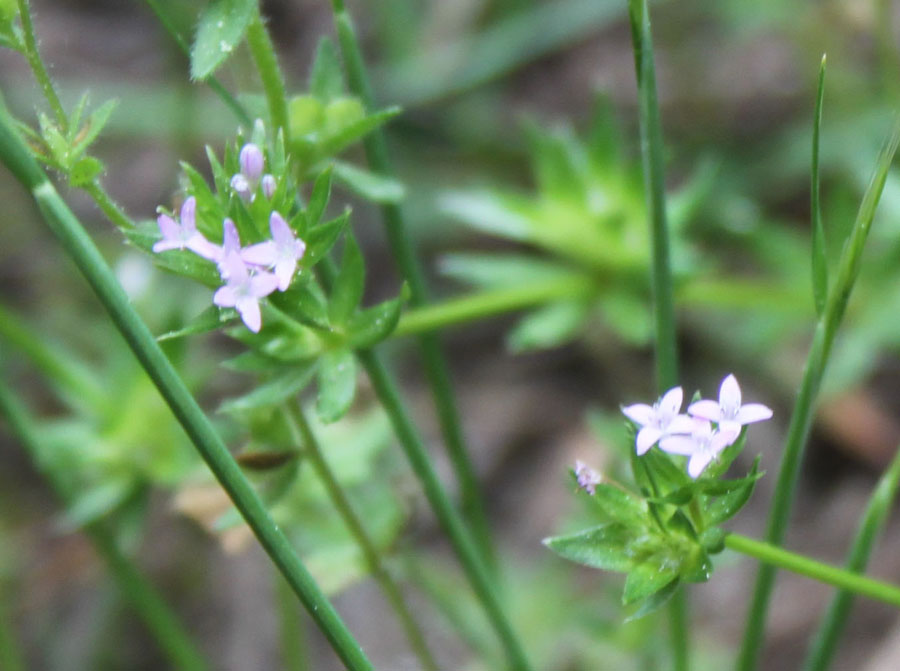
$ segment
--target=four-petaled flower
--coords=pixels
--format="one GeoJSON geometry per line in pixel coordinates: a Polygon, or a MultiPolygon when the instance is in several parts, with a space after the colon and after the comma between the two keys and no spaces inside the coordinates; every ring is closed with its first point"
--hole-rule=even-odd
{"type": "Polygon", "coordinates": [[[742,405],[741,400],[741,391],[737,381],[733,374],[729,374],[721,383],[718,402],[710,400],[701,400],[691,404],[687,410],[690,415],[717,423],[719,430],[739,434],[743,425],[766,420],[772,417],[772,410],[766,406],[758,403],[742,405]]]}
{"type": "Polygon", "coordinates": [[[671,435],[661,438],[659,445],[662,450],[670,453],[688,456],[688,473],[692,478],[696,479],[712,460],[737,439],[740,430],[736,433],[730,430],[725,430],[721,427],[714,429],[709,421],[701,419],[694,419],[691,435],[671,435]]]}
{"type": "Polygon", "coordinates": [[[305,243],[296,237],[288,224],[278,212],[272,212],[270,219],[270,231],[273,239],[247,247],[241,250],[241,257],[245,262],[256,266],[273,268],[278,281],[278,289],[283,292],[288,288],[296,270],[297,262],[303,257],[306,247],[305,243]]]}
{"type": "Polygon", "coordinates": [[[209,260],[214,260],[217,253],[217,246],[207,240],[196,228],[196,200],[193,196],[184,201],[180,213],[180,221],[176,222],[173,218],[166,214],[159,214],[157,222],[163,238],[155,243],[152,248],[153,252],[157,253],[170,250],[182,250],[187,249],[209,260]]]}
{"type": "Polygon", "coordinates": [[[690,418],[680,413],[683,397],[683,391],[681,387],[676,387],[666,392],[653,406],[639,403],[622,408],[622,412],[630,419],[641,427],[636,436],[636,450],[638,455],[643,455],[664,436],[676,433],[686,433],[692,431],[692,423],[690,418]]]}
{"type": "Polygon", "coordinates": [[[213,296],[214,304],[221,307],[233,307],[237,310],[246,326],[254,333],[258,333],[261,327],[261,315],[259,299],[271,294],[277,287],[278,281],[274,275],[265,271],[256,271],[252,275],[238,253],[232,252],[224,257],[220,265],[226,284],[218,289],[213,296]]]}

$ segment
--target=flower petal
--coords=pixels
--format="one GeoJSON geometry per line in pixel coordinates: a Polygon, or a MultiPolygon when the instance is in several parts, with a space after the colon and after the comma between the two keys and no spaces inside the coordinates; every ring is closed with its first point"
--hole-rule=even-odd
{"type": "Polygon", "coordinates": [[[213,303],[218,306],[223,307],[235,307],[237,300],[237,296],[233,287],[229,285],[226,285],[219,288],[215,293],[213,297],[213,303]]]}
{"type": "Polygon", "coordinates": [[[203,235],[198,232],[192,236],[185,244],[187,248],[205,259],[219,263],[223,257],[223,248],[207,240],[203,235]]]}
{"type": "Polygon", "coordinates": [[[721,418],[722,412],[719,403],[711,400],[702,400],[691,404],[688,408],[688,412],[690,415],[711,421],[717,421],[721,418]]]}
{"type": "Polygon", "coordinates": [[[688,474],[694,479],[696,479],[713,459],[713,455],[708,452],[699,452],[699,453],[692,455],[688,464],[688,474]]]}
{"type": "Polygon", "coordinates": [[[276,244],[270,240],[269,240],[246,247],[241,250],[241,256],[244,261],[251,264],[266,267],[275,265],[277,257],[277,251],[276,244]]]}
{"type": "Polygon", "coordinates": [[[279,281],[276,276],[267,272],[261,271],[254,274],[250,279],[250,286],[252,295],[256,299],[264,297],[272,293],[275,289],[279,287],[279,281]]]}
{"type": "Polygon", "coordinates": [[[181,229],[178,223],[169,216],[165,214],[160,214],[157,219],[158,226],[163,237],[166,241],[175,240],[180,237],[181,229]]]}
{"type": "Polygon", "coordinates": [[[663,396],[659,402],[659,412],[665,417],[672,417],[680,412],[683,399],[683,388],[679,386],[668,390],[663,396]]]}
{"type": "Polygon", "coordinates": [[[672,454],[687,455],[694,455],[698,450],[698,445],[696,441],[692,436],[671,436],[663,437],[659,442],[659,447],[664,451],[672,454]]]}
{"type": "Polygon", "coordinates": [[[763,404],[755,403],[742,405],[736,419],[741,424],[747,424],[770,419],[773,415],[772,410],[763,404]]]}
{"type": "Polygon", "coordinates": [[[259,332],[261,328],[261,313],[258,301],[256,298],[249,296],[242,296],[237,301],[235,307],[241,316],[242,320],[249,330],[255,333],[259,332]]]}
{"type": "Polygon", "coordinates": [[[696,419],[683,414],[674,416],[665,429],[666,434],[688,434],[692,432],[695,426],[696,419]]]}
{"type": "Polygon", "coordinates": [[[653,408],[646,404],[634,404],[623,408],[622,409],[623,414],[634,422],[642,426],[652,423],[655,415],[653,408]]]}
{"type": "Polygon", "coordinates": [[[247,281],[248,271],[239,254],[233,251],[229,253],[223,250],[224,255],[219,264],[219,269],[221,277],[230,284],[239,285],[247,281]]]}
{"type": "Polygon", "coordinates": [[[296,261],[292,259],[282,259],[275,265],[275,275],[278,281],[277,287],[281,291],[287,290],[291,283],[296,269],[296,261]]]}
{"type": "Polygon", "coordinates": [[[724,412],[732,411],[736,413],[741,406],[741,391],[737,381],[733,374],[729,374],[721,383],[719,394],[719,404],[724,412]]]}
{"type": "Polygon", "coordinates": [[[291,248],[295,238],[293,233],[286,221],[277,211],[273,211],[270,216],[270,231],[273,239],[278,247],[291,248]]]}
{"type": "Polygon", "coordinates": [[[639,456],[644,454],[663,436],[662,431],[652,426],[644,426],[638,433],[636,439],[636,452],[639,456]]]}
{"type": "Polygon", "coordinates": [[[196,214],[196,201],[195,197],[191,196],[184,201],[180,213],[181,226],[190,231],[196,230],[195,216],[196,214]]]}

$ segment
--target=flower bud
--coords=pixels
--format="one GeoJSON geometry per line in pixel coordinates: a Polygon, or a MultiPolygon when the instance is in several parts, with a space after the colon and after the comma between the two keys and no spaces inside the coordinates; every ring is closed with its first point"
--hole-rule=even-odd
{"type": "Polygon", "coordinates": [[[244,144],[241,150],[239,160],[241,172],[249,183],[254,184],[258,182],[263,173],[264,167],[264,157],[262,152],[258,146],[252,143],[244,144]]]}
{"type": "Polygon", "coordinates": [[[275,177],[269,173],[263,176],[261,183],[263,193],[267,199],[271,199],[276,189],[277,185],[275,177]]]}
{"type": "Polygon", "coordinates": [[[580,488],[592,496],[596,490],[596,486],[602,482],[602,475],[579,460],[576,460],[574,468],[577,483],[580,488]]]}
{"type": "Polygon", "coordinates": [[[237,193],[240,198],[246,202],[251,201],[253,197],[253,190],[246,177],[243,174],[239,173],[233,176],[230,183],[232,189],[237,193]]]}

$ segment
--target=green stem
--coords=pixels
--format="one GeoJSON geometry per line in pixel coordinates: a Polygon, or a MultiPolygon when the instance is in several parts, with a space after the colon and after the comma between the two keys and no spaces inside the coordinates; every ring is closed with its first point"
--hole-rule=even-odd
{"type": "MultiPolygon", "coordinates": [[[[862,252],[900,137],[900,123],[896,123],[893,132],[882,148],[875,173],[864,195],[856,221],[842,253],[835,282],[830,289],[824,311],[817,323],[788,432],[779,470],[772,506],[767,524],[766,541],[773,545],[780,545],[783,541],[790,515],[803,451],[812,425],[816,399],[830,354],[831,348],[860,268],[862,252]]],[[[737,664],[738,671],[751,671],[756,668],[761,649],[766,616],[774,583],[776,570],[774,565],[761,565],[758,570],[753,598],[750,605],[745,633],[737,664]]]]}
{"type": "Polygon", "coordinates": [[[290,586],[281,575],[276,573],[274,577],[276,582],[275,586],[277,606],[279,617],[279,630],[281,646],[282,664],[283,671],[311,671],[305,623],[293,592],[290,586]]]}
{"type": "Polygon", "coordinates": [[[594,290],[590,280],[582,276],[569,276],[550,280],[541,284],[489,290],[470,294],[410,310],[403,314],[392,336],[405,336],[440,330],[446,327],[479,320],[504,313],[534,306],[560,299],[576,298],[589,296],[594,290]]]}
{"type": "Polygon", "coordinates": [[[258,12],[247,28],[247,42],[261,79],[274,131],[283,130],[285,142],[289,143],[290,130],[288,120],[288,112],[287,99],[284,81],[278,63],[274,45],[261,17],[258,12]]]}
{"type": "Polygon", "coordinates": [[[128,215],[124,212],[103,187],[97,179],[84,187],[84,189],[93,199],[100,209],[112,223],[122,230],[127,230],[134,227],[134,223],[128,215]]]}
{"type": "Polygon", "coordinates": [[[506,651],[512,669],[516,671],[527,671],[531,667],[519,642],[502,608],[489,572],[471,534],[451,503],[434,470],[422,440],[406,410],[398,390],[379,357],[372,350],[361,350],[357,353],[376,393],[391,421],[395,432],[434,512],[450,541],[468,579],[506,651]]]}
{"type": "Polygon", "coordinates": [[[48,225],[91,286],[121,333],[202,456],[272,560],[285,576],[337,653],[351,671],[374,668],[337,613],[306,570],[287,538],[271,520],[262,501],[193,397],[133,307],[97,248],[80,223],[55,190],[18,134],[8,111],[3,104],[0,108],[0,159],[33,195],[48,225]]]}
{"type": "Polygon", "coordinates": [[[774,545],[731,533],[725,537],[725,546],[732,550],[755,558],[768,565],[779,567],[824,583],[900,608],[900,587],[819,562],[802,555],[790,552],[774,545]]]}
{"type": "MultiPolygon", "coordinates": [[[[459,485],[462,511],[474,532],[479,549],[488,567],[495,571],[496,558],[481,491],[476,472],[465,444],[460,417],[453,390],[449,366],[436,333],[422,332],[417,336],[426,375],[431,388],[444,442],[459,485]]],[[[382,218],[394,260],[410,289],[410,302],[413,307],[423,307],[429,302],[428,289],[423,271],[414,251],[412,239],[406,228],[402,211],[396,204],[383,204],[381,208],[382,218]]],[[[364,104],[370,112],[374,106],[374,97],[370,80],[353,24],[342,0],[332,0],[333,15],[350,89],[364,104]]],[[[368,163],[374,172],[387,176],[394,175],[384,132],[378,128],[363,139],[368,163]]]]}
{"type": "Polygon", "coordinates": [[[68,118],[42,60],[38,49],[28,0],[18,0],[18,4],[22,29],[24,54],[39,86],[53,113],[59,127],[65,134],[68,130],[68,118]]]}
{"type": "MultiPolygon", "coordinates": [[[[120,549],[106,526],[98,521],[85,527],[84,532],[105,562],[122,592],[171,660],[175,668],[199,671],[209,668],[203,656],[190,639],[184,626],[155,589],[141,573],[135,565],[120,549]]],[[[17,400],[5,381],[0,380],[0,413],[5,417],[12,432],[18,437],[36,465],[40,468],[42,462],[40,443],[35,421],[17,400]]],[[[64,493],[71,490],[71,484],[64,481],[60,474],[49,468],[41,468],[43,474],[62,500],[66,502],[69,497],[64,493]]]]}
{"type": "MultiPolygon", "coordinates": [[[[845,569],[853,573],[861,573],[865,571],[876,540],[884,526],[900,485],[900,450],[899,448],[889,467],[880,479],[868,503],[846,561],[845,569]]],[[[803,671],[824,671],[829,667],[840,636],[846,623],[853,600],[853,594],[846,590],[841,590],[834,595],[823,620],[814,638],[803,667],[803,671]]]]}
{"type": "Polygon", "coordinates": [[[428,647],[425,637],[404,599],[401,590],[386,568],[380,552],[355,511],[346,493],[326,460],[320,444],[300,406],[290,405],[285,410],[285,417],[296,442],[303,446],[305,455],[309,458],[316,473],[331,498],[332,503],[356,542],[373,577],[378,583],[390,605],[395,611],[411,646],[425,671],[435,671],[439,668],[428,647]]]}
{"type": "MultiPolygon", "coordinates": [[[[236,99],[221,83],[215,76],[210,76],[204,81],[210,88],[238,118],[240,122],[245,124],[248,128],[252,126],[253,121],[242,105],[236,99]]],[[[179,48],[186,56],[190,56],[190,48],[173,23],[166,12],[157,0],[144,0],[154,13],[164,28],[169,34],[179,48]]]]}
{"type": "MultiPolygon", "coordinates": [[[[666,209],[662,128],[658,102],[650,16],[647,0],[629,0],[629,14],[637,79],[641,144],[642,170],[644,178],[645,200],[649,214],[652,246],[651,287],[654,320],[656,375],[659,394],[677,385],[678,371],[673,290],[666,209]]],[[[687,599],[681,586],[669,603],[670,629],[674,670],[686,671],[689,667],[687,599]]]]}

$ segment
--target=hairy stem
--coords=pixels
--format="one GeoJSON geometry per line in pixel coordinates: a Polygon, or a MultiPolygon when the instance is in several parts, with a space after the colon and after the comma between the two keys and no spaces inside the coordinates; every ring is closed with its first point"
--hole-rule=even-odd
{"type": "Polygon", "coordinates": [[[289,142],[290,131],[288,119],[288,112],[287,99],[284,81],[278,62],[274,45],[258,12],[248,27],[246,39],[261,79],[272,123],[276,133],[280,128],[283,132],[286,143],[289,142]]]}
{"type": "Polygon", "coordinates": [[[17,0],[19,9],[22,31],[24,54],[39,86],[52,111],[56,121],[63,133],[68,131],[68,117],[56,92],[51,79],[41,58],[37,44],[28,0],[17,0]]]}

